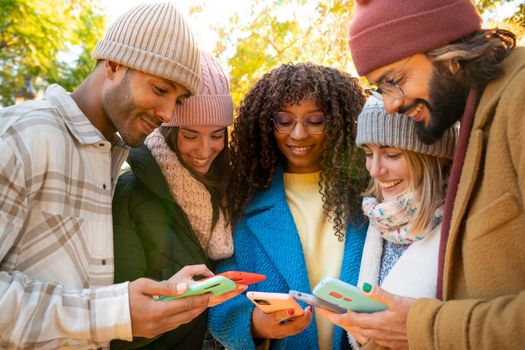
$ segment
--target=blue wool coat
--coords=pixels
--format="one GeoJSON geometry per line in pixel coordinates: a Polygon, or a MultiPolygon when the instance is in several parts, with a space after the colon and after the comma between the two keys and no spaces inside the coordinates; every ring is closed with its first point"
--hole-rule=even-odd
{"type": "MultiPolygon", "coordinates": [[[[285,197],[282,170],[278,170],[275,175],[271,187],[257,196],[247,209],[242,220],[237,223],[234,233],[234,256],[218,264],[217,272],[236,270],[261,273],[267,276],[265,281],[249,287],[248,291],[258,291],[287,293],[291,289],[311,293],[304,255],[298,232],[285,197]]],[[[209,328],[213,335],[228,349],[256,349],[251,333],[251,317],[254,305],[245,295],[240,295],[209,310],[209,328]]],[[[362,225],[356,229],[349,224],[347,230],[340,279],[353,284],[357,284],[363,246],[366,233],[367,225],[362,225]]],[[[300,334],[271,342],[271,349],[318,349],[317,325],[314,318],[309,326],[300,334]]],[[[348,341],[342,329],[336,326],[334,330],[333,349],[349,349],[348,341]]]]}

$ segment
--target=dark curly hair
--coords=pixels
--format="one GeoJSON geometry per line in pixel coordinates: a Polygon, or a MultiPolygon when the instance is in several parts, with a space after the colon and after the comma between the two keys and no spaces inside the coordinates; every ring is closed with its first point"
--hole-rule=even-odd
{"type": "Polygon", "coordinates": [[[233,223],[242,216],[245,209],[258,193],[269,188],[278,166],[286,160],[276,144],[272,118],[285,104],[296,104],[304,99],[315,98],[317,105],[327,117],[325,129],[326,138],[321,160],[320,190],[323,200],[323,209],[326,216],[333,219],[335,232],[339,239],[343,240],[346,223],[357,224],[352,217],[352,213],[360,212],[360,193],[366,186],[367,180],[363,155],[355,145],[356,121],[366,98],[357,79],[348,74],[335,69],[310,63],[293,64],[289,63],[272,70],[255,83],[240,105],[234,127],[230,144],[231,160],[231,175],[227,190],[230,219],[233,223]]]}

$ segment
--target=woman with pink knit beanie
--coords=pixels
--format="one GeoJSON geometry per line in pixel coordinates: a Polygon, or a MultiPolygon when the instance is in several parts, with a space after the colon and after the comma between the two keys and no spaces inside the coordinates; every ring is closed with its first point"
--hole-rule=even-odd
{"type": "MultiPolygon", "coordinates": [[[[173,121],[164,124],[148,136],[142,147],[131,150],[128,160],[131,169],[119,177],[113,203],[115,265],[115,281],[125,281],[145,277],[161,280],[166,280],[186,265],[204,264],[212,270],[216,260],[227,258],[233,254],[231,229],[225,214],[225,189],[229,176],[228,138],[227,127],[233,123],[233,103],[229,90],[229,81],[219,62],[207,54],[201,53],[202,84],[196,95],[177,105],[173,121]]],[[[136,339],[132,342],[113,341],[111,348],[128,348],[140,346],[158,349],[201,349],[207,328],[207,310],[191,321],[155,339],[136,339]]],[[[244,288],[239,288],[231,295],[237,295],[244,288]]]]}

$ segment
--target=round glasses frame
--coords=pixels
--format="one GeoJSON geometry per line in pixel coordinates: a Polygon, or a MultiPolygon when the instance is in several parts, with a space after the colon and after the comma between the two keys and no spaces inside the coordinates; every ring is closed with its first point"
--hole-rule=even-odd
{"type": "Polygon", "coordinates": [[[326,123],[326,115],[317,115],[322,117],[322,123],[316,125],[311,123],[306,119],[311,115],[307,115],[300,121],[296,118],[292,118],[293,121],[291,125],[283,126],[277,121],[278,115],[275,115],[272,119],[276,131],[283,134],[288,134],[292,132],[296,127],[297,123],[301,123],[306,132],[311,135],[322,134],[324,131],[326,123]]]}
{"type": "Polygon", "coordinates": [[[395,99],[402,99],[406,96],[403,90],[396,79],[396,77],[402,70],[408,62],[413,56],[409,56],[405,61],[396,71],[391,77],[392,78],[385,79],[378,83],[376,87],[365,89],[370,93],[375,93],[381,95],[387,95],[395,99]]]}

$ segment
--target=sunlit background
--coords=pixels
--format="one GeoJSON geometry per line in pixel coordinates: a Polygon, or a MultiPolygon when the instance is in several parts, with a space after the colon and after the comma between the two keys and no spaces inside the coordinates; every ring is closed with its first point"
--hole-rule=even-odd
{"type": "MultiPolygon", "coordinates": [[[[311,61],[355,73],[347,44],[347,33],[353,4],[352,0],[185,0],[175,0],[175,4],[188,18],[202,48],[218,57],[230,73],[232,93],[235,103],[239,102],[250,86],[265,72],[285,62],[311,61]]],[[[94,65],[90,52],[109,24],[128,9],[141,3],[157,1],[141,0],[0,0],[0,106],[5,106],[31,98],[36,98],[49,83],[59,83],[71,92],[88,75],[94,65]]],[[[474,0],[475,4],[483,15],[485,27],[505,27],[517,33],[523,46],[525,7],[523,0],[474,0]]]]}

